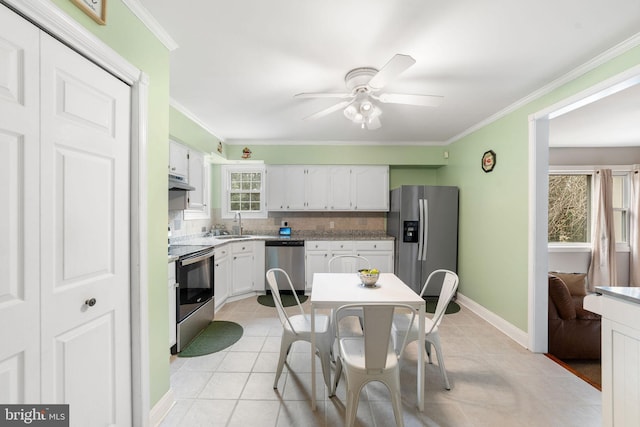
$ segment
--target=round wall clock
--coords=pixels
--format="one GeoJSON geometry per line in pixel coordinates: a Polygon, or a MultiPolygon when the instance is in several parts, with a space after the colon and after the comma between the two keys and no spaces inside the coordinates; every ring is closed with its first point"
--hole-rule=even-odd
{"type": "Polygon", "coordinates": [[[489,150],[484,153],[482,159],[482,168],[484,172],[490,172],[494,169],[496,162],[496,154],[493,150],[489,150]]]}

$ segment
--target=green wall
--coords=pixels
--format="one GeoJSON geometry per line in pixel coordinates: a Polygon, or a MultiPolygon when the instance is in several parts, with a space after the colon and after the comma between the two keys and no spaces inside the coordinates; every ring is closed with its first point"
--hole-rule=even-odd
{"type": "Polygon", "coordinates": [[[107,22],[105,26],[98,25],[68,0],[52,0],[56,5],[108,45],[124,58],[149,76],[148,128],[147,155],[148,235],[147,248],[149,256],[148,276],[149,336],[150,402],[152,408],[169,389],[168,324],[167,305],[167,255],[166,248],[167,212],[167,191],[166,187],[168,156],[169,112],[169,52],[146,27],[130,11],[120,0],[109,0],[107,4],[107,22]]]}
{"type": "Polygon", "coordinates": [[[524,331],[528,329],[528,143],[528,116],[551,106],[604,80],[640,64],[640,46],[610,61],[579,78],[526,105],[510,114],[449,145],[450,154],[448,167],[438,170],[438,181],[440,185],[457,185],[460,189],[459,272],[461,293],[524,331]],[[484,173],[481,169],[481,158],[484,152],[490,148],[497,153],[496,167],[491,173],[484,173]]]}
{"type": "Polygon", "coordinates": [[[202,152],[206,153],[217,152],[218,143],[221,141],[198,124],[173,107],[170,107],[170,116],[169,125],[171,138],[202,152]]]}

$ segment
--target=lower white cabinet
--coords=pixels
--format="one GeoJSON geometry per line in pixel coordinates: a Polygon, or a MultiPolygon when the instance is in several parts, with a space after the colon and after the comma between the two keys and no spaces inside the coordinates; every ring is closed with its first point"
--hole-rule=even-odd
{"type": "Polygon", "coordinates": [[[355,254],[364,257],[368,259],[372,268],[377,268],[380,272],[393,273],[394,271],[394,242],[390,240],[383,241],[355,241],[355,254]]]}
{"type": "Polygon", "coordinates": [[[314,273],[328,272],[328,262],[332,257],[340,255],[359,255],[367,258],[370,262],[372,268],[376,268],[381,272],[394,272],[394,242],[391,240],[358,240],[354,241],[305,241],[306,293],[311,291],[314,273]]]}
{"type": "Polygon", "coordinates": [[[229,291],[231,296],[239,295],[255,291],[264,291],[264,276],[265,272],[264,267],[265,260],[264,255],[264,241],[242,241],[240,242],[234,242],[226,246],[230,252],[230,262],[231,272],[229,280],[230,286],[229,291]]]}
{"type": "Polygon", "coordinates": [[[637,322],[640,317],[640,300],[637,288],[619,287],[603,288],[603,295],[591,294],[584,298],[584,308],[602,315],[602,355],[601,359],[602,369],[602,425],[606,427],[629,426],[636,426],[640,417],[640,407],[637,403],[640,399],[640,327],[637,322]]]}
{"type": "Polygon", "coordinates": [[[254,261],[253,242],[246,241],[248,242],[237,242],[231,243],[231,262],[232,278],[231,295],[237,295],[249,292],[253,290],[254,268],[254,261]]]}
{"type": "Polygon", "coordinates": [[[229,249],[228,245],[222,245],[224,246],[214,249],[214,288],[215,308],[216,310],[222,306],[226,301],[229,295],[229,288],[231,281],[231,275],[229,249]]]}
{"type": "Polygon", "coordinates": [[[168,301],[169,323],[169,347],[176,345],[177,341],[176,329],[177,319],[177,311],[176,303],[177,305],[176,290],[176,266],[175,262],[168,262],[168,301]]]}

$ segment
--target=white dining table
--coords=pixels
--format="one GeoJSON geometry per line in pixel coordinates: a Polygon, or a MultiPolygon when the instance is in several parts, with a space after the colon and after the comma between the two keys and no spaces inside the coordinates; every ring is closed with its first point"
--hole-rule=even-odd
{"type": "MultiPolygon", "coordinates": [[[[393,273],[381,273],[375,287],[366,287],[362,285],[357,273],[315,273],[313,277],[311,300],[311,327],[312,331],[311,338],[312,349],[315,349],[315,310],[320,309],[336,309],[344,304],[363,303],[391,303],[406,304],[418,310],[418,330],[424,331],[426,303],[423,299],[393,273]]],[[[417,406],[421,412],[424,408],[424,390],[425,362],[424,351],[418,351],[417,380],[417,406]]],[[[311,351],[312,384],[311,391],[312,410],[316,410],[316,362],[315,351],[311,351]]],[[[425,340],[425,334],[419,334],[419,348],[424,350],[425,340]]]]}

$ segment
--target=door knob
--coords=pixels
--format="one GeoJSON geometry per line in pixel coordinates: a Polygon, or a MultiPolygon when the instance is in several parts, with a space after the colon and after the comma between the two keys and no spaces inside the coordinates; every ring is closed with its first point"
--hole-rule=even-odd
{"type": "Polygon", "coordinates": [[[84,303],[90,307],[93,307],[96,303],[96,299],[94,298],[90,298],[92,299],[87,299],[84,303]]]}

